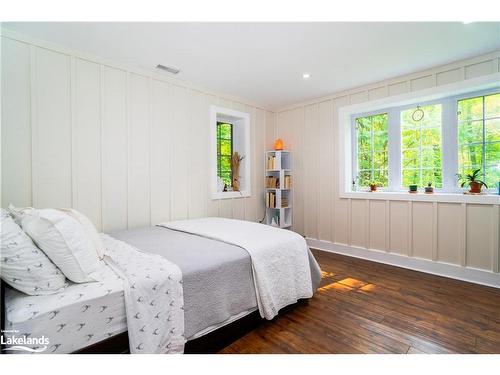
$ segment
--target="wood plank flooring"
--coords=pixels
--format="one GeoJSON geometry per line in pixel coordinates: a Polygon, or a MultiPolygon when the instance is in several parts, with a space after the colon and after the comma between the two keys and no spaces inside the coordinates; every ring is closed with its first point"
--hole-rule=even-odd
{"type": "Polygon", "coordinates": [[[339,255],[313,250],[323,272],[321,287],[312,299],[296,306],[272,321],[265,321],[255,329],[223,349],[220,353],[500,353],[500,290],[437,276],[339,255]]]}

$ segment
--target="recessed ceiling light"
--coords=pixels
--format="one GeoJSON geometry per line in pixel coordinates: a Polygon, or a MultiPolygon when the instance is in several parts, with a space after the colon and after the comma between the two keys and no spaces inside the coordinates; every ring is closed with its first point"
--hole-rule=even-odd
{"type": "Polygon", "coordinates": [[[302,74],[302,78],[305,80],[308,80],[310,77],[311,76],[310,73],[306,73],[308,72],[302,74]]]}
{"type": "Polygon", "coordinates": [[[474,21],[462,21],[463,24],[469,24],[474,23],[474,21]]]}

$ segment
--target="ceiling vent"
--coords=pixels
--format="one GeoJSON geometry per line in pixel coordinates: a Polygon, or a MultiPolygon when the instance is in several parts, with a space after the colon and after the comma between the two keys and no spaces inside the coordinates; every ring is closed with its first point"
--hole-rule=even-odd
{"type": "Polygon", "coordinates": [[[160,64],[159,64],[155,67],[158,69],[160,69],[168,72],[173,74],[177,74],[181,71],[179,69],[172,67],[165,66],[160,64]]]}

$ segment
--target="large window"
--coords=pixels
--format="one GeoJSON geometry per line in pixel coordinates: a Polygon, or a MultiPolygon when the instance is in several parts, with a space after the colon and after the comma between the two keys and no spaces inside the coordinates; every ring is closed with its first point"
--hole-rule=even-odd
{"type": "Polygon", "coordinates": [[[494,94],[464,99],[458,101],[458,109],[457,113],[458,121],[458,147],[459,153],[458,161],[459,173],[464,174],[468,173],[472,170],[480,169],[482,174],[483,179],[489,187],[494,187],[500,180],[500,94],[494,94]]]}
{"type": "Polygon", "coordinates": [[[217,175],[223,180],[227,187],[232,187],[232,180],[231,159],[233,152],[233,125],[229,123],[217,122],[217,175]]]}
{"type": "Polygon", "coordinates": [[[356,118],[357,151],[358,169],[358,177],[360,186],[367,186],[371,183],[375,183],[379,186],[388,186],[388,117],[386,113],[356,118]]]}
{"type": "Polygon", "coordinates": [[[407,187],[411,184],[416,184],[420,187],[426,186],[429,182],[438,188],[442,187],[441,129],[442,115],[442,108],[441,104],[433,104],[420,107],[411,108],[401,111],[401,126],[402,172],[402,187],[407,187]]]}
{"type": "Polygon", "coordinates": [[[365,187],[373,182],[389,191],[407,191],[409,186],[415,184],[422,188],[430,182],[438,191],[455,192],[460,191],[456,174],[470,174],[473,170],[480,169],[482,178],[491,190],[496,189],[500,180],[500,92],[491,91],[445,98],[433,101],[383,109],[376,112],[352,115],[353,154],[352,177],[360,187],[365,187]]]}

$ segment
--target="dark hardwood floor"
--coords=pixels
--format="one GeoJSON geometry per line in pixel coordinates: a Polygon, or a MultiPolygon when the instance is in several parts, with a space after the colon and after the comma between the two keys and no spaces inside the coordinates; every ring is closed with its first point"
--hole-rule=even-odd
{"type": "Polygon", "coordinates": [[[272,321],[265,321],[252,331],[223,349],[220,353],[500,353],[500,290],[386,265],[314,250],[314,254],[322,267],[323,275],[321,287],[310,301],[299,304],[272,321]]]}

